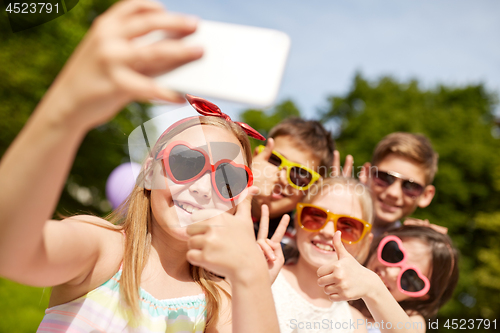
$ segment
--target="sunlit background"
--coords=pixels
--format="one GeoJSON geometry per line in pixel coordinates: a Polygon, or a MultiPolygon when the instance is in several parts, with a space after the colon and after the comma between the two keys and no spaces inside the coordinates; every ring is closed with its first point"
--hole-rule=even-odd
{"type": "MultiPolygon", "coordinates": [[[[439,170],[435,182],[438,193],[429,208],[417,211],[414,215],[448,227],[450,235],[462,253],[460,282],[453,298],[438,314],[441,321],[451,318],[496,318],[500,312],[500,211],[500,129],[498,101],[500,89],[500,2],[495,0],[461,1],[442,0],[394,1],[313,1],[268,1],[163,0],[169,10],[192,14],[205,19],[277,29],[285,32],[292,38],[292,46],[281,89],[275,107],[260,111],[253,106],[214,100],[230,117],[247,122],[264,134],[279,121],[293,114],[321,120],[334,133],[341,155],[353,154],[356,167],[369,160],[375,144],[385,135],[394,131],[420,132],[428,135],[440,156],[439,170]]],[[[4,153],[52,82],[96,16],[112,4],[114,0],[80,0],[79,4],[68,13],[44,25],[12,34],[5,14],[0,15],[0,155],[4,153]]],[[[111,208],[105,193],[105,184],[111,172],[120,164],[129,161],[127,139],[132,130],[152,117],[166,112],[172,108],[132,103],[111,122],[91,131],[82,144],[58,206],[58,213],[65,215],[86,212],[104,216],[111,208]]],[[[49,289],[29,288],[0,278],[0,332],[34,332],[48,304],[49,289]]]]}

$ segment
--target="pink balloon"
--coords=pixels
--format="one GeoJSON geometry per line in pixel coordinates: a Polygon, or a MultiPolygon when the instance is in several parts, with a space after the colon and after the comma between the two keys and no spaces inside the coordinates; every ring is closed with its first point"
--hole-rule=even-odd
{"type": "Polygon", "coordinates": [[[136,182],[135,175],[139,174],[141,167],[138,163],[128,162],[120,165],[113,170],[107,180],[106,185],[106,196],[114,210],[122,203],[123,203],[128,196],[132,191],[136,182]]]}

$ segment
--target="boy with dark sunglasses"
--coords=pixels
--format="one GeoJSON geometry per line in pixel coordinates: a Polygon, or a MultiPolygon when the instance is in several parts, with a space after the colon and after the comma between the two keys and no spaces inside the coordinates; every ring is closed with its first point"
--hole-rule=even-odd
{"type": "Polygon", "coordinates": [[[386,135],[376,146],[371,163],[365,163],[359,179],[370,187],[374,203],[375,215],[375,220],[372,232],[376,237],[387,230],[401,226],[401,220],[414,212],[417,207],[424,208],[430,204],[435,194],[435,187],[431,184],[437,171],[438,155],[433,149],[430,141],[425,135],[399,132],[386,135]]]}
{"type": "Polygon", "coordinates": [[[330,132],[325,129],[318,121],[309,121],[296,117],[292,117],[283,121],[270,130],[267,145],[256,148],[252,165],[255,186],[259,187],[260,193],[254,197],[254,201],[252,205],[252,216],[257,222],[260,218],[262,204],[268,205],[270,218],[269,229],[269,237],[270,239],[277,227],[282,216],[291,213],[297,204],[321,177],[326,177],[333,162],[335,145],[330,132]]]}

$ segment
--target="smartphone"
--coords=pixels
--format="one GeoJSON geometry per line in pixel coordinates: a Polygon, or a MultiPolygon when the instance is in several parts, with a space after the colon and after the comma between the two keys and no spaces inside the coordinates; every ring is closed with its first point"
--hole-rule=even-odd
{"type": "MultiPolygon", "coordinates": [[[[254,105],[260,107],[266,107],[273,104],[277,96],[283,75],[291,43],[288,35],[280,31],[264,28],[201,20],[195,33],[184,38],[185,43],[204,47],[204,54],[202,58],[156,78],[160,85],[180,92],[254,105]]],[[[166,35],[161,32],[153,32],[141,38],[141,43],[146,44],[161,40],[166,35]]]]}

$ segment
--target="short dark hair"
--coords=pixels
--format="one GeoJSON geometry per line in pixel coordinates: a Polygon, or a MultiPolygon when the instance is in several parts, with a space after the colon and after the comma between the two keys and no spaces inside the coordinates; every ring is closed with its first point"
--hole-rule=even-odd
{"type": "Polygon", "coordinates": [[[323,177],[327,177],[333,162],[333,152],[335,148],[335,144],[330,131],[326,130],[320,122],[313,120],[307,120],[297,117],[291,117],[284,120],[270,130],[268,137],[273,139],[280,136],[290,136],[298,146],[313,153],[320,161],[319,172],[323,177]]]}

